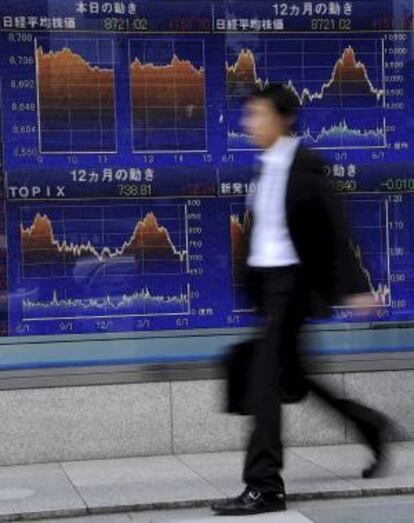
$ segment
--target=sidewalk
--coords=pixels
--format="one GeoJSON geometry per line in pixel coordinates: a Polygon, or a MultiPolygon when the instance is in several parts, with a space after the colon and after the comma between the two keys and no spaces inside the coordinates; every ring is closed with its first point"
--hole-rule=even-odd
{"type": "MultiPolygon", "coordinates": [[[[238,494],[243,488],[240,480],[243,454],[239,452],[226,452],[191,455],[149,457],[22,466],[0,467],[0,521],[14,521],[18,519],[35,519],[115,512],[127,512],[157,509],[206,506],[215,500],[238,494]]],[[[414,442],[389,444],[390,468],[386,477],[364,481],[359,474],[370,458],[365,448],[359,445],[294,448],[287,449],[284,476],[289,500],[296,500],[414,493],[414,442]]],[[[293,519],[279,519],[288,522],[293,519]]]]}

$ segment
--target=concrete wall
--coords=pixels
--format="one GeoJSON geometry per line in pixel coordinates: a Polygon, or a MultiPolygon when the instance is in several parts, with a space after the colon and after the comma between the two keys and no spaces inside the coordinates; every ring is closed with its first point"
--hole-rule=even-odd
{"type": "MultiPolygon", "coordinates": [[[[0,464],[12,464],[82,459],[243,449],[249,429],[250,419],[221,413],[224,384],[222,380],[187,381],[14,390],[0,391],[0,464]]],[[[389,371],[382,372],[333,374],[317,377],[334,388],[340,396],[358,399],[369,405],[380,409],[399,424],[399,431],[392,439],[414,439],[414,371],[389,371]]],[[[303,403],[286,407],[284,417],[284,440],[289,445],[331,444],[357,441],[355,432],[340,416],[321,405],[310,396],[303,403]]]]}

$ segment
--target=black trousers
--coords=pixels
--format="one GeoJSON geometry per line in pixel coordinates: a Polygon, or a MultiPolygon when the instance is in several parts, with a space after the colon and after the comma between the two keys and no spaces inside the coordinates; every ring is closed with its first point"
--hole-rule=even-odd
{"type": "Polygon", "coordinates": [[[251,270],[249,274],[249,285],[252,297],[259,313],[266,318],[265,332],[255,350],[249,382],[249,406],[255,417],[255,426],[250,438],[244,468],[243,479],[246,484],[263,492],[278,490],[284,487],[279,472],[283,465],[283,450],[281,440],[281,384],[303,387],[303,372],[299,364],[298,351],[298,334],[305,317],[306,300],[300,266],[251,270]]]}
{"type": "Polygon", "coordinates": [[[363,435],[367,421],[376,413],[370,409],[353,401],[337,398],[327,389],[309,378],[301,365],[298,353],[298,337],[308,309],[308,294],[300,266],[251,270],[249,276],[252,297],[260,314],[265,317],[266,321],[264,334],[255,350],[248,385],[250,411],[254,413],[255,424],[247,450],[243,475],[243,479],[246,484],[263,492],[279,491],[284,489],[283,481],[280,475],[280,470],[283,466],[283,448],[281,440],[281,413],[282,389],[299,398],[304,397],[309,390],[317,394],[321,399],[353,421],[363,435]]]}

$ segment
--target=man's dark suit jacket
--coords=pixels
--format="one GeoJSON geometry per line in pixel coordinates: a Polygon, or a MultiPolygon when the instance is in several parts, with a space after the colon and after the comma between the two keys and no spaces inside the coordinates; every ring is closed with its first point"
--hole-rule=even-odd
{"type": "MultiPolygon", "coordinates": [[[[324,172],[324,164],[318,156],[304,147],[299,146],[290,169],[286,198],[286,209],[288,228],[302,267],[306,287],[303,291],[308,294],[309,316],[318,317],[327,316],[332,306],[339,304],[344,297],[348,295],[369,292],[369,284],[352,247],[351,239],[341,200],[332,191],[329,181],[324,172]]],[[[254,340],[249,340],[233,347],[224,360],[228,375],[227,392],[227,411],[244,414],[249,413],[245,406],[246,394],[246,381],[254,348],[254,340]]],[[[247,238],[246,253],[251,239],[247,238]]],[[[286,283],[281,281],[281,288],[286,283]]]]}
{"type": "Polygon", "coordinates": [[[340,303],[345,296],[370,291],[368,281],[353,249],[351,237],[340,198],[333,194],[329,181],[324,171],[324,163],[320,157],[306,148],[299,146],[290,169],[286,197],[286,212],[289,231],[303,270],[310,299],[310,316],[319,317],[329,313],[329,308],[340,303]]]}

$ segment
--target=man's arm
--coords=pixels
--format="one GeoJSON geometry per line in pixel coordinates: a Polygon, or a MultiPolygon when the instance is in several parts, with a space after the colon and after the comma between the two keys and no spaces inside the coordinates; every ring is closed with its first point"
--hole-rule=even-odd
{"type": "Polygon", "coordinates": [[[371,291],[369,279],[361,264],[361,261],[357,254],[347,221],[344,208],[341,199],[334,194],[327,179],[321,176],[316,185],[318,205],[324,216],[325,230],[331,244],[335,292],[334,293],[343,305],[363,309],[371,307],[376,303],[371,291]]]}
{"type": "Polygon", "coordinates": [[[328,181],[321,170],[314,169],[308,172],[304,170],[296,175],[291,191],[292,199],[295,203],[291,206],[292,212],[290,218],[291,229],[294,235],[295,246],[307,272],[311,284],[330,305],[339,304],[346,296],[364,294],[370,294],[370,287],[367,275],[364,271],[353,247],[349,230],[342,203],[338,197],[334,194],[328,181]]]}

